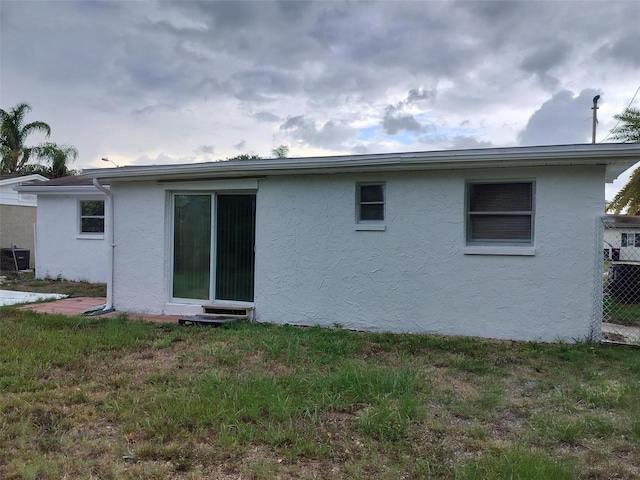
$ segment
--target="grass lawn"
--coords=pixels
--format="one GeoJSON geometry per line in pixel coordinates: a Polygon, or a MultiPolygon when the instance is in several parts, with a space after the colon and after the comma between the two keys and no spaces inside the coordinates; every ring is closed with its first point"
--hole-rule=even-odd
{"type": "Polygon", "coordinates": [[[640,327],[640,304],[627,304],[619,301],[615,298],[611,296],[604,298],[603,310],[606,321],[617,324],[631,326],[640,327]]]}
{"type": "Polygon", "coordinates": [[[64,294],[76,297],[84,296],[95,297],[106,297],[106,284],[100,283],[77,282],[60,279],[35,279],[33,273],[28,272],[24,272],[17,275],[13,272],[0,272],[7,279],[0,285],[0,289],[5,290],[47,293],[57,293],[64,294]]]}
{"type": "Polygon", "coordinates": [[[46,315],[4,307],[0,315],[0,478],[200,479],[342,478],[363,479],[573,479],[640,478],[640,352],[634,348],[591,345],[549,345],[416,335],[362,333],[328,329],[249,324],[216,329],[140,323],[126,318],[87,318],[46,315]]]}

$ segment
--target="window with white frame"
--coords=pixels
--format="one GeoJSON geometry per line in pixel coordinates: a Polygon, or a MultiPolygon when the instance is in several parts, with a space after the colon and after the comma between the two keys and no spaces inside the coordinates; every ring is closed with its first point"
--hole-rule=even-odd
{"type": "Polygon", "coordinates": [[[640,233],[621,233],[621,247],[640,247],[640,233]]]}
{"type": "Polygon", "coordinates": [[[80,220],[80,234],[100,234],[104,233],[105,222],[104,209],[104,200],[82,200],[79,202],[80,220]]]}
{"type": "Polygon", "coordinates": [[[535,184],[531,181],[513,181],[509,182],[467,182],[466,223],[467,245],[503,245],[524,246],[533,244],[534,220],[534,196],[535,184]]]}
{"type": "Polygon", "coordinates": [[[357,205],[356,220],[359,223],[383,222],[385,218],[385,183],[358,183],[356,190],[356,201],[357,205]]]}

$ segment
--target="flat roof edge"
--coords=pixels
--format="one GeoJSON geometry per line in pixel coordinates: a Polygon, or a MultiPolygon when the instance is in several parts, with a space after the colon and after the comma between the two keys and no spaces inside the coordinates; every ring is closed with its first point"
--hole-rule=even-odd
{"type": "Polygon", "coordinates": [[[352,171],[452,169],[558,165],[630,165],[640,161],[640,144],[580,144],[572,145],[458,150],[361,155],[248,160],[236,160],[186,164],[131,166],[85,170],[82,174],[98,178],[130,180],[147,178],[151,179],[171,176],[186,178],[197,178],[202,175],[214,175],[219,178],[229,175],[280,175],[314,173],[338,173],[352,171]]]}
{"type": "MultiPolygon", "coordinates": [[[[95,187],[87,185],[77,186],[57,186],[35,185],[21,185],[23,186],[14,187],[14,190],[20,192],[36,194],[49,194],[53,195],[72,194],[98,194],[103,195],[103,193],[95,187]]],[[[110,188],[107,184],[106,188],[110,188]]]]}

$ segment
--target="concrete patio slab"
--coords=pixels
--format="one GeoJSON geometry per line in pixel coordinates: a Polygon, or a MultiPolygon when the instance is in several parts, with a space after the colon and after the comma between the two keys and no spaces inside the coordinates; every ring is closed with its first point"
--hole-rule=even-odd
{"type": "MultiPolygon", "coordinates": [[[[100,297],[75,297],[73,298],[67,298],[51,302],[25,305],[18,307],[19,309],[28,310],[40,313],[45,313],[71,315],[82,315],[86,312],[95,310],[100,308],[106,304],[106,298],[100,297]]],[[[159,323],[177,323],[182,316],[172,315],[157,315],[133,313],[116,311],[101,315],[98,317],[113,317],[123,313],[128,315],[130,318],[159,323]]]]}
{"type": "Polygon", "coordinates": [[[0,290],[0,306],[20,304],[21,303],[29,303],[52,299],[61,299],[67,297],[67,295],[50,293],[42,293],[28,292],[5,290],[0,290]]]}
{"type": "Polygon", "coordinates": [[[610,342],[636,345],[640,345],[640,327],[636,327],[626,326],[608,323],[602,323],[602,333],[605,340],[610,342]]]}

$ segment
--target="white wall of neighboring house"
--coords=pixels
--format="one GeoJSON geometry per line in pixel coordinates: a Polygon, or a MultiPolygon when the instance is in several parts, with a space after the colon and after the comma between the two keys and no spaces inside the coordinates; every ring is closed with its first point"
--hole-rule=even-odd
{"type": "Polygon", "coordinates": [[[26,175],[28,176],[13,177],[0,180],[0,205],[8,205],[28,207],[37,207],[37,194],[19,193],[13,188],[15,187],[29,182],[44,181],[48,179],[40,175],[26,175]]]}
{"type": "MultiPolygon", "coordinates": [[[[594,297],[602,266],[596,222],[604,207],[604,166],[583,166],[579,167],[511,168],[469,170],[269,177],[252,181],[234,181],[170,183],[112,181],[115,215],[114,305],[117,309],[134,312],[175,313],[180,306],[170,302],[171,282],[171,228],[170,191],[215,191],[222,188],[257,189],[256,228],[255,316],[258,321],[327,326],[338,324],[354,329],[406,332],[430,332],[509,339],[553,341],[574,341],[589,338],[592,332],[594,297]],[[535,182],[535,245],[531,255],[494,254],[489,250],[465,248],[465,183],[471,180],[531,180],[535,182]],[[385,231],[360,231],[355,228],[355,194],[356,182],[386,182],[385,231]]],[[[194,313],[193,305],[183,304],[183,313],[194,313]]]]}
{"type": "Polygon", "coordinates": [[[46,181],[47,179],[40,175],[27,175],[27,176],[4,178],[0,180],[0,247],[7,248],[15,246],[29,250],[30,254],[30,267],[34,267],[35,249],[34,229],[36,220],[37,197],[35,194],[19,193],[13,188],[24,183],[46,181]]]}
{"type": "Polygon", "coordinates": [[[107,282],[107,263],[108,259],[107,246],[104,234],[80,234],[80,215],[79,204],[80,200],[105,200],[104,195],[98,194],[66,195],[56,195],[38,194],[38,203],[36,237],[37,245],[36,269],[36,278],[55,278],[60,277],[68,280],[96,282],[107,282]]]}
{"type": "Polygon", "coordinates": [[[604,243],[605,257],[611,260],[612,258],[611,249],[619,249],[619,261],[640,261],[640,228],[634,228],[617,227],[613,228],[604,228],[604,243]],[[622,245],[622,234],[626,235],[627,241],[625,246],[622,245]],[[636,235],[638,236],[636,241],[636,235]]]}

